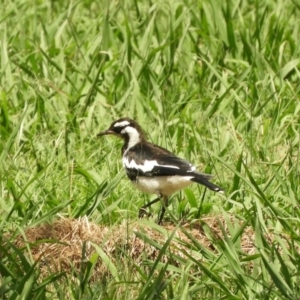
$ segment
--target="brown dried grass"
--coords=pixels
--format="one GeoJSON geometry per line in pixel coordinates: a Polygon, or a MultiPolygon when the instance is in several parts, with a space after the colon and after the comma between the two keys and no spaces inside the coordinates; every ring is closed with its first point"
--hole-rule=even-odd
{"type": "MultiPolygon", "coordinates": [[[[84,242],[86,247],[85,257],[87,261],[92,253],[96,253],[95,249],[91,243],[98,245],[113,263],[120,263],[125,256],[131,256],[133,264],[141,265],[146,260],[155,260],[159,253],[159,249],[143,239],[142,236],[146,236],[149,240],[161,245],[163,245],[172,232],[176,230],[175,234],[168,248],[168,252],[162,257],[162,261],[170,261],[170,253],[174,257],[186,258],[184,252],[190,253],[193,242],[190,239],[184,232],[185,230],[200,244],[211,251],[216,252],[218,251],[215,245],[218,240],[224,239],[222,228],[229,237],[231,232],[228,228],[228,222],[235,226],[242,226],[242,222],[236,220],[231,216],[230,220],[226,220],[221,216],[212,216],[210,217],[203,217],[200,222],[194,224],[186,223],[180,226],[185,229],[176,228],[173,223],[165,223],[163,227],[145,225],[152,223],[143,221],[129,222],[125,221],[121,224],[111,227],[106,227],[89,222],[86,217],[75,219],[61,218],[55,221],[51,224],[44,224],[25,230],[25,236],[19,235],[14,242],[17,247],[21,248],[28,244],[34,261],[40,260],[40,266],[42,274],[46,275],[54,271],[62,271],[71,272],[71,270],[79,271],[83,267],[82,256],[82,250],[84,242]],[[210,235],[205,232],[204,228],[207,224],[210,235]]],[[[256,251],[254,243],[254,233],[252,227],[244,227],[240,240],[240,250],[246,254],[254,254],[256,251]]],[[[102,277],[108,274],[107,265],[99,258],[95,266],[92,279],[102,277]]],[[[272,234],[268,234],[267,240],[271,242],[273,238],[272,234]]],[[[174,260],[170,262],[179,265],[179,261],[174,260]]]]}

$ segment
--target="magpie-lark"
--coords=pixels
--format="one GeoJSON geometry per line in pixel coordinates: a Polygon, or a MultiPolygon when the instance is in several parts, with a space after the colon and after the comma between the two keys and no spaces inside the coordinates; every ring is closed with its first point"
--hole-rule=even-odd
{"type": "Polygon", "coordinates": [[[223,189],[209,181],[212,177],[211,175],[199,173],[192,164],[176,156],[169,151],[161,147],[147,141],[142,129],[134,120],[127,118],[121,118],[111,124],[108,129],[98,134],[98,136],[108,135],[110,134],[121,138],[125,141],[122,150],[122,161],[128,177],[135,186],[140,190],[144,192],[158,195],[158,198],[141,207],[138,217],[142,217],[146,212],[146,208],[162,199],[162,209],[157,223],[161,224],[168,202],[168,197],[175,192],[188,186],[193,182],[201,184],[216,192],[223,192],[223,189]]]}

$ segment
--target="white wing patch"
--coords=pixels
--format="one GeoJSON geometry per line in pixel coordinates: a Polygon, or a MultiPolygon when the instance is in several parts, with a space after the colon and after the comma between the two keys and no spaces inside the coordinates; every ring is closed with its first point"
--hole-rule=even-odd
{"type": "Polygon", "coordinates": [[[139,165],[133,160],[130,161],[130,163],[126,157],[123,157],[122,162],[123,162],[123,166],[129,169],[136,169],[140,170],[145,173],[146,172],[150,172],[157,166],[166,167],[170,168],[179,169],[179,167],[170,165],[161,165],[155,160],[145,160],[143,165],[139,165]]]}
{"type": "Polygon", "coordinates": [[[186,172],[194,172],[196,169],[196,167],[191,164],[189,164],[190,168],[191,169],[186,172]]]}
{"type": "Polygon", "coordinates": [[[130,124],[130,122],[128,121],[120,121],[122,122],[118,122],[114,124],[114,127],[124,127],[130,124]]]}

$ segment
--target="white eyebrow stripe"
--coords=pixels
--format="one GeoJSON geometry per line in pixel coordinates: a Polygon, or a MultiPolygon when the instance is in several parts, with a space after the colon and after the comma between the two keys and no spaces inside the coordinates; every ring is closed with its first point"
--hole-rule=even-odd
{"type": "Polygon", "coordinates": [[[125,121],[118,122],[114,124],[114,127],[122,127],[126,126],[130,124],[130,122],[125,120],[125,121]]]}
{"type": "Polygon", "coordinates": [[[130,163],[126,157],[123,157],[122,162],[123,162],[123,166],[130,169],[138,169],[144,172],[149,172],[153,170],[156,166],[166,167],[168,168],[179,169],[179,167],[170,165],[161,165],[155,160],[145,160],[143,165],[139,165],[133,160],[130,161],[130,163]]]}

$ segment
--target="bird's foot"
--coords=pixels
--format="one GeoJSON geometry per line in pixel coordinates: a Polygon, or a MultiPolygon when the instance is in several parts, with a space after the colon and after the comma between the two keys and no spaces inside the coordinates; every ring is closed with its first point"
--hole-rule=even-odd
{"type": "Polygon", "coordinates": [[[142,207],[141,207],[139,211],[138,217],[140,218],[144,218],[142,217],[146,216],[148,217],[152,215],[148,212],[147,212],[146,208],[142,207]]]}

